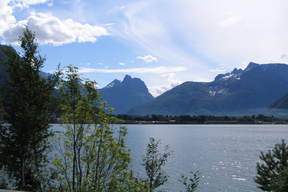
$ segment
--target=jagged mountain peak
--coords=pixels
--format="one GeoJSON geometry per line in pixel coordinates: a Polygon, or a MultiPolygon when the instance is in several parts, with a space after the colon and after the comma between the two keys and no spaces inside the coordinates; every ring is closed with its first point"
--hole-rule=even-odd
{"type": "Polygon", "coordinates": [[[215,77],[215,81],[223,80],[234,79],[238,80],[240,79],[240,75],[244,72],[243,71],[242,69],[238,69],[236,68],[231,72],[223,74],[220,74],[215,77]]]}
{"type": "Polygon", "coordinates": [[[130,75],[126,74],[122,82],[128,81],[132,80],[132,77],[130,75]]]}
{"type": "Polygon", "coordinates": [[[114,80],[104,87],[105,88],[111,88],[127,86],[146,87],[145,83],[140,79],[138,78],[132,77],[129,75],[125,75],[125,76],[122,81],[118,80],[119,79],[114,79],[114,80]]]}
{"type": "Polygon", "coordinates": [[[241,69],[234,68],[234,70],[230,73],[237,74],[242,73],[244,71],[241,69]]]}
{"type": "Polygon", "coordinates": [[[134,77],[129,76],[131,75],[125,75],[125,76],[122,82],[121,81],[122,86],[132,86],[141,87],[145,88],[146,86],[144,82],[144,80],[143,82],[140,78],[134,77]]]}
{"type": "Polygon", "coordinates": [[[215,81],[232,80],[240,80],[240,78],[244,75],[248,75],[246,74],[252,75],[257,73],[261,73],[264,71],[266,71],[268,73],[277,73],[287,69],[288,67],[288,65],[287,64],[279,63],[259,64],[254,62],[250,62],[247,67],[243,70],[244,69],[238,69],[236,68],[232,71],[224,74],[220,74],[215,77],[215,81]]]}
{"type": "Polygon", "coordinates": [[[142,80],[138,78],[132,77],[129,75],[125,75],[125,76],[122,81],[120,81],[116,79],[114,80],[105,87],[102,89],[100,89],[100,91],[104,100],[106,100],[111,107],[115,108],[115,113],[124,113],[131,108],[137,105],[145,103],[153,100],[153,96],[150,94],[148,89],[145,84],[142,80]]]}

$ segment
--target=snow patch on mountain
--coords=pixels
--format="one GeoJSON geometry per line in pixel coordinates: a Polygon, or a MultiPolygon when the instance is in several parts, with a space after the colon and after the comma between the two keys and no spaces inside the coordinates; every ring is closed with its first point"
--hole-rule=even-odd
{"type": "Polygon", "coordinates": [[[216,89],[213,90],[211,87],[209,91],[208,90],[208,95],[212,97],[218,95],[226,95],[228,91],[225,89],[224,88],[220,89],[216,90],[218,89],[214,90],[216,89]]]}

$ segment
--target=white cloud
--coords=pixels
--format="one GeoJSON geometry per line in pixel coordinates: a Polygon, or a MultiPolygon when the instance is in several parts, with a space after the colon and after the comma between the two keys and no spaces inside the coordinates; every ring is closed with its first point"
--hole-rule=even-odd
{"type": "Polygon", "coordinates": [[[104,27],[99,26],[95,26],[87,24],[83,24],[75,21],[71,19],[64,19],[62,20],[50,14],[42,13],[35,13],[31,15],[26,19],[19,21],[11,25],[8,30],[4,31],[3,37],[6,42],[13,43],[17,42],[19,36],[22,32],[25,27],[26,26],[34,32],[35,32],[37,38],[40,43],[50,43],[54,45],[61,45],[66,43],[79,42],[95,42],[99,36],[109,35],[107,31],[104,27]]]}
{"type": "Polygon", "coordinates": [[[13,15],[13,7],[9,6],[10,0],[1,0],[0,3],[0,35],[11,26],[11,24],[15,23],[16,21],[15,17],[13,15]]]}
{"type": "Polygon", "coordinates": [[[14,10],[16,7],[27,8],[32,5],[47,3],[48,6],[53,4],[53,1],[49,0],[0,0],[0,35],[6,43],[16,43],[24,28],[27,26],[35,33],[37,38],[40,43],[50,43],[54,45],[61,45],[66,43],[79,42],[95,42],[99,36],[109,35],[105,27],[86,24],[80,23],[71,19],[61,19],[54,16],[52,14],[31,12],[29,17],[25,19],[17,21],[14,15],[14,10]]]}
{"type": "Polygon", "coordinates": [[[180,80],[179,80],[176,75],[176,73],[172,73],[174,72],[170,73],[161,74],[160,77],[164,79],[165,83],[165,85],[161,85],[153,86],[149,87],[149,90],[153,96],[158,96],[167,91],[184,82],[180,80]]]}
{"type": "Polygon", "coordinates": [[[80,68],[79,71],[81,73],[140,73],[138,74],[145,73],[162,74],[172,72],[178,72],[185,71],[186,69],[185,67],[179,66],[172,67],[164,66],[159,66],[159,67],[141,68],[135,68],[117,69],[106,69],[88,68],[80,68]]]}
{"type": "Polygon", "coordinates": [[[123,62],[119,62],[118,64],[122,66],[123,66],[127,65],[123,62]]]}
{"type": "Polygon", "coordinates": [[[176,73],[171,72],[171,73],[162,74],[161,77],[165,78],[167,81],[169,85],[170,83],[170,87],[174,87],[182,83],[182,81],[178,80],[176,76],[176,73]]]}
{"type": "Polygon", "coordinates": [[[147,55],[143,56],[139,56],[136,58],[144,61],[148,63],[157,62],[158,61],[157,57],[155,57],[151,55],[147,55]]]}
{"type": "Polygon", "coordinates": [[[0,0],[0,37],[5,31],[9,30],[12,26],[13,28],[17,22],[17,21],[14,15],[14,9],[17,7],[23,8],[27,8],[31,5],[41,4],[44,3],[49,3],[47,4],[53,3],[52,1],[48,0],[0,0]]]}

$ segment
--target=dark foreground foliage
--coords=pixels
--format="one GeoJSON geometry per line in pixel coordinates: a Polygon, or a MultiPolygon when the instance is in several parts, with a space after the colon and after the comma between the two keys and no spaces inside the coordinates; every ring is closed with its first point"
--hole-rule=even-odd
{"type": "Polygon", "coordinates": [[[260,158],[261,162],[257,164],[257,176],[255,177],[255,181],[258,185],[259,188],[264,191],[275,192],[287,192],[288,190],[288,146],[283,139],[281,144],[276,144],[274,148],[266,153],[261,152],[260,158]]]}
{"type": "Polygon", "coordinates": [[[26,190],[39,189],[43,178],[41,173],[43,168],[47,162],[46,153],[49,145],[47,140],[50,135],[49,130],[51,119],[49,108],[52,92],[57,81],[56,75],[46,79],[40,77],[40,69],[42,68],[45,59],[38,55],[38,47],[35,41],[35,35],[26,28],[20,40],[20,45],[23,52],[19,54],[12,49],[6,49],[7,61],[6,66],[9,77],[7,85],[2,91],[3,101],[3,109],[5,112],[2,119],[3,121],[0,131],[0,168],[6,171],[9,176],[16,179],[16,188],[26,190]]]}

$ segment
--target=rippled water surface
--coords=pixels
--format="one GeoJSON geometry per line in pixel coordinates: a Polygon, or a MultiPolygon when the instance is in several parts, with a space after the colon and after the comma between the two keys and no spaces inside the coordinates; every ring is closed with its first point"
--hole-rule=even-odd
{"type": "MultiPolygon", "coordinates": [[[[182,174],[187,174],[191,171],[199,170],[201,173],[201,184],[198,192],[260,192],[253,181],[256,171],[256,164],[259,159],[259,155],[261,151],[266,151],[272,148],[283,139],[288,140],[288,125],[125,125],[128,129],[127,144],[131,151],[133,160],[132,167],[139,176],[143,176],[144,169],[141,165],[141,161],[144,154],[146,145],[150,137],[154,137],[160,139],[163,145],[168,145],[173,152],[173,154],[166,167],[167,172],[170,176],[168,183],[162,189],[172,192],[179,192],[183,190],[179,184],[179,179],[182,174]]],[[[63,130],[60,125],[53,125],[53,129],[59,131],[63,130]]],[[[120,125],[114,125],[115,129],[120,125]]]]}
{"type": "Polygon", "coordinates": [[[149,137],[154,137],[161,140],[163,144],[168,144],[173,152],[173,154],[166,168],[170,176],[169,181],[164,188],[174,192],[181,191],[181,187],[178,183],[181,174],[185,174],[192,170],[200,170],[202,177],[199,192],[259,192],[254,181],[256,163],[259,158],[260,151],[266,151],[271,148],[277,143],[281,142],[281,139],[288,139],[288,126],[284,125],[126,125],[129,133],[127,139],[127,143],[130,149],[134,160],[132,164],[133,168],[140,176],[143,169],[140,164],[149,137]]]}

